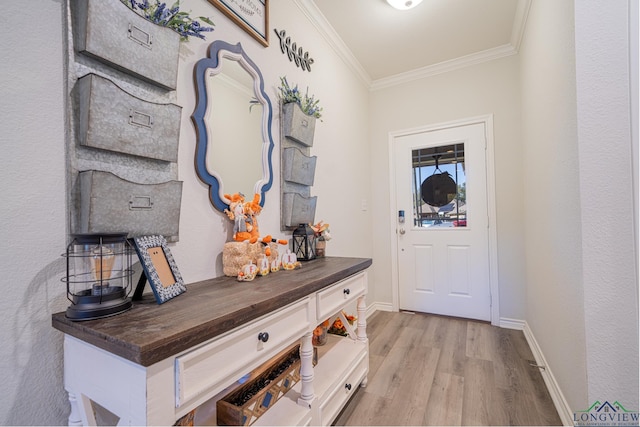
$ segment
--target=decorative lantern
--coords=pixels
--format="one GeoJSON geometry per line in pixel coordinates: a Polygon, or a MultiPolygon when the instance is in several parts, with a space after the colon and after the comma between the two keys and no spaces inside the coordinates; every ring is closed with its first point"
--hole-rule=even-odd
{"type": "Polygon", "coordinates": [[[298,260],[303,261],[311,260],[316,257],[315,250],[315,233],[309,225],[305,224],[300,224],[299,227],[294,230],[292,236],[292,249],[298,260]]]}
{"type": "Polygon", "coordinates": [[[132,290],[132,257],[135,252],[127,240],[127,234],[84,234],[72,235],[73,239],[64,255],[67,261],[67,276],[62,279],[67,284],[67,298],[73,303],[66,309],[66,317],[75,321],[88,320],[110,316],[126,311],[132,307],[132,302],[129,296],[132,290]]]}

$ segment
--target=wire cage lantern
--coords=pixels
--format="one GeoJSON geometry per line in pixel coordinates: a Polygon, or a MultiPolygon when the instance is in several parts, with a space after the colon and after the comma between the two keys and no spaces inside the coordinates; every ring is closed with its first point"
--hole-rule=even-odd
{"type": "Polygon", "coordinates": [[[115,233],[111,234],[77,234],[72,236],[72,241],[68,246],[65,254],[67,275],[61,279],[66,283],[67,291],[67,297],[72,304],[66,309],[66,317],[74,321],[88,320],[111,316],[126,311],[132,307],[132,301],[129,296],[132,290],[132,278],[133,274],[132,263],[135,251],[127,239],[127,233],[115,233]]]}
{"type": "Polygon", "coordinates": [[[316,238],[315,233],[311,227],[307,224],[301,224],[292,232],[292,249],[298,260],[305,261],[316,258],[315,240],[316,238]]]}

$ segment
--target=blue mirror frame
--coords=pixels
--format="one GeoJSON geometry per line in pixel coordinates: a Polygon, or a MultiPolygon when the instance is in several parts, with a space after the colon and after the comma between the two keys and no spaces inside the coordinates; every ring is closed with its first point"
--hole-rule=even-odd
{"type": "MultiPolygon", "coordinates": [[[[264,90],[264,79],[258,67],[247,55],[240,43],[235,45],[219,40],[212,43],[207,50],[208,57],[199,60],[194,67],[194,76],[197,99],[195,109],[191,117],[196,129],[196,142],[195,165],[196,172],[200,180],[209,186],[209,197],[213,206],[221,212],[228,208],[230,201],[224,197],[223,179],[213,171],[208,170],[206,159],[207,148],[210,143],[205,120],[209,96],[206,89],[206,77],[211,74],[216,74],[220,72],[223,60],[237,61],[253,78],[255,96],[258,102],[263,105],[262,136],[263,140],[261,145],[262,159],[262,178],[255,183],[254,192],[260,194],[260,205],[264,206],[266,198],[266,192],[271,188],[273,181],[272,156],[274,142],[271,133],[273,110],[271,102],[264,90]]],[[[252,198],[254,194],[244,195],[248,198],[252,198]]],[[[226,140],[219,143],[231,143],[226,140]]]]}

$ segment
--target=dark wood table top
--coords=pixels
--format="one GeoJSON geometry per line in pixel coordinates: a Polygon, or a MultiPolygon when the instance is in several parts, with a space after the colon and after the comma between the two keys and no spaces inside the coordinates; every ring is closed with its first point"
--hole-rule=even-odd
{"type": "Polygon", "coordinates": [[[143,366],[148,366],[181,352],[289,304],[367,268],[373,263],[371,259],[359,258],[325,257],[302,263],[302,267],[292,271],[281,271],[247,282],[238,282],[234,277],[221,277],[186,285],[188,291],[158,306],[152,294],[145,295],[141,301],[135,301],[133,308],[126,312],[108,318],[77,322],[67,319],[64,312],[52,314],[52,326],[58,330],[143,366]]]}

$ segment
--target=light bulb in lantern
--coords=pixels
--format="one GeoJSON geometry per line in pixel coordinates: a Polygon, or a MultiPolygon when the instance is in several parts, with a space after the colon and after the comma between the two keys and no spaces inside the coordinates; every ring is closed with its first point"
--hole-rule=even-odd
{"type": "Polygon", "coordinates": [[[109,248],[103,245],[92,247],[91,254],[91,269],[93,278],[95,282],[92,288],[92,295],[101,295],[109,292],[109,283],[108,281],[111,277],[114,264],[116,258],[113,251],[109,248]]]}

